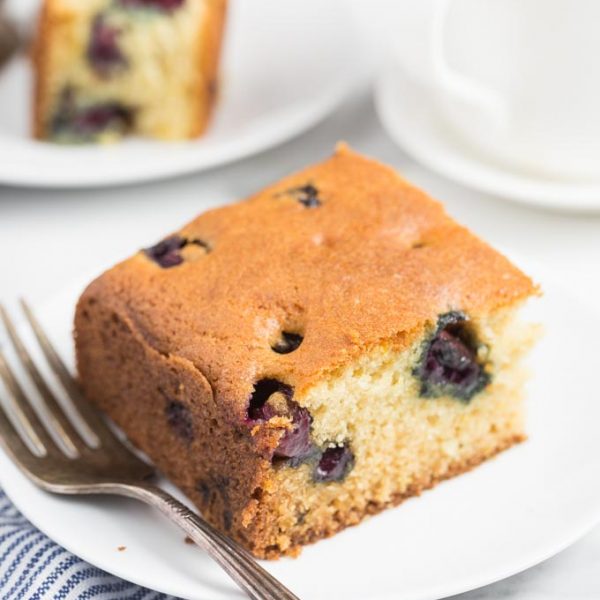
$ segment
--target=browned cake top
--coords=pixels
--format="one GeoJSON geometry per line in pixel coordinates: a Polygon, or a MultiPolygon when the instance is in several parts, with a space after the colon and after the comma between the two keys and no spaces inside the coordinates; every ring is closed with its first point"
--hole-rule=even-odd
{"type": "Polygon", "coordinates": [[[392,169],[368,159],[340,144],[332,158],[286,178],[245,201],[204,213],[160,246],[139,253],[105,273],[89,287],[83,298],[95,298],[132,322],[138,331],[155,350],[187,359],[208,378],[217,400],[230,403],[232,412],[242,418],[255,381],[272,377],[295,387],[298,392],[315,382],[322,373],[350,361],[360,352],[383,341],[403,347],[443,313],[459,309],[474,317],[517,302],[536,291],[531,280],[493,249],[448,217],[441,205],[399,177],[392,169]],[[297,345],[302,335],[302,344],[292,352],[280,353],[297,345]]]}

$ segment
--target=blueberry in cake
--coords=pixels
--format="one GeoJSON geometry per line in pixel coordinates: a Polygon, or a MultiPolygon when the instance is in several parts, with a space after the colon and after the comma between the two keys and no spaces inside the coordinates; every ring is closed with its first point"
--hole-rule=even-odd
{"type": "Polygon", "coordinates": [[[531,280],[501,255],[449,217],[440,204],[399,177],[392,169],[361,156],[341,144],[329,160],[288,177],[243,202],[205,213],[175,233],[109,270],[89,286],[78,303],[75,324],[78,371],[85,394],[114,420],[196,504],[211,522],[262,558],[297,554],[301,546],[332,534],[467,469],[524,439],[522,358],[533,340],[533,328],[517,319],[518,308],[538,290],[531,280]]]}
{"type": "Polygon", "coordinates": [[[129,133],[167,140],[195,138],[206,129],[215,100],[218,64],[227,0],[44,0],[34,51],[35,91],[34,129],[36,137],[63,143],[111,142],[129,133]]]}

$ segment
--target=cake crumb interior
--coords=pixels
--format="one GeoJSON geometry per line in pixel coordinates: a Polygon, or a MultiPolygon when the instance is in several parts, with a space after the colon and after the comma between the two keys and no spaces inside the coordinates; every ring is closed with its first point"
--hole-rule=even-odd
{"type": "Polygon", "coordinates": [[[492,377],[490,385],[467,403],[450,397],[424,398],[420,396],[420,383],[412,373],[420,358],[428,332],[402,351],[383,343],[350,365],[336,370],[296,400],[313,415],[312,436],[319,448],[347,443],[355,456],[354,468],[343,481],[321,484],[312,482],[313,465],[310,461],[298,467],[282,466],[276,473],[271,491],[264,495],[251,527],[275,531],[265,555],[284,553],[323,534],[330,535],[344,526],[358,522],[364,514],[377,512],[450,476],[466,470],[511,445],[525,439],[523,401],[523,388],[526,372],[521,359],[537,338],[537,326],[522,323],[513,309],[472,321],[471,325],[480,343],[480,354],[484,356],[492,377]]]}

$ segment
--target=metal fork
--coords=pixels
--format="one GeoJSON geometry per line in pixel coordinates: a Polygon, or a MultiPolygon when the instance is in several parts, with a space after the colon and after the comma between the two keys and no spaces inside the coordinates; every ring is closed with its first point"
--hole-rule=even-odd
{"type": "Polygon", "coordinates": [[[0,304],[0,314],[18,357],[38,391],[43,403],[36,402],[26,394],[0,349],[0,375],[9,393],[4,402],[0,401],[0,443],[21,471],[42,489],[53,493],[73,495],[88,494],[113,494],[138,499],[156,508],[183,529],[188,536],[211,556],[251,598],[258,600],[299,600],[296,596],[261,567],[247,552],[169,494],[148,481],[155,473],[154,468],[141,460],[114,434],[94,408],[83,397],[77,385],[26,303],[21,301],[22,308],[48,363],[72,402],[75,411],[65,409],[44,378],[27,350],[6,310],[0,304]]]}

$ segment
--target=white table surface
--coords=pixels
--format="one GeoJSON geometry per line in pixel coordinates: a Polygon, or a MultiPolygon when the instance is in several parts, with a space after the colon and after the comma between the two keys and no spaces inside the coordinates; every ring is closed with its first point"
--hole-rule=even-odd
{"type": "MultiPolygon", "coordinates": [[[[345,140],[358,150],[395,166],[408,178],[444,202],[451,214],[493,244],[520,255],[527,255],[549,266],[566,285],[593,303],[600,297],[600,216],[573,216],[530,209],[468,190],[417,165],[391,142],[377,121],[370,96],[366,93],[356,93],[338,111],[319,126],[293,141],[251,159],[206,173],[152,184],[102,190],[56,191],[26,190],[0,187],[0,299],[10,301],[20,294],[37,303],[85,273],[92,275],[144,246],[151,244],[207,208],[242,198],[284,175],[327,156],[337,140],[345,140]]],[[[541,565],[506,580],[460,596],[463,600],[520,599],[600,599],[600,526],[574,545],[541,565]]]]}

